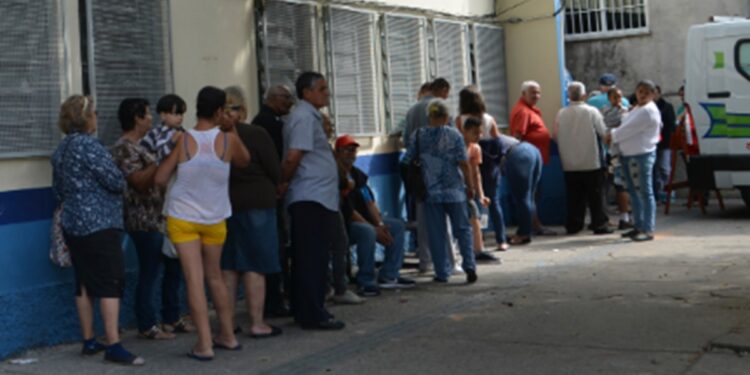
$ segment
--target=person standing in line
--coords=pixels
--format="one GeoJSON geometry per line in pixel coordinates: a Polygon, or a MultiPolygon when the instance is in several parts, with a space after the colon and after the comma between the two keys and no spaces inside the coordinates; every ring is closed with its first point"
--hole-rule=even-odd
{"type": "Polygon", "coordinates": [[[230,168],[229,196],[232,207],[232,215],[227,221],[227,238],[222,251],[221,261],[222,275],[227,287],[230,310],[235,311],[238,285],[241,280],[245,291],[245,300],[250,320],[249,336],[253,338],[266,338],[282,334],[281,328],[267,324],[264,320],[264,307],[266,288],[266,275],[280,272],[276,203],[276,187],[280,178],[280,163],[272,139],[263,128],[244,123],[247,117],[247,110],[244,91],[236,85],[224,89],[227,94],[228,120],[233,123],[239,137],[252,156],[249,165],[243,168],[235,167],[230,168]]]}
{"type": "MultiPolygon", "coordinates": [[[[544,123],[540,109],[536,106],[541,97],[541,86],[536,81],[524,81],[521,87],[521,96],[511,111],[510,124],[509,131],[511,136],[534,145],[540,152],[544,166],[549,163],[550,135],[548,130],[544,123]]],[[[557,233],[544,227],[537,215],[536,211],[533,211],[533,222],[534,234],[539,235],[556,235],[557,233]]],[[[537,189],[534,193],[537,206],[542,195],[540,186],[542,185],[537,183],[537,189]]]]}
{"type": "MultiPolygon", "coordinates": [[[[162,212],[164,195],[154,184],[154,176],[157,169],[156,157],[140,145],[140,141],[152,127],[152,118],[147,100],[140,98],[127,98],[121,102],[118,111],[118,117],[123,133],[111,150],[116,163],[124,175],[128,184],[125,194],[124,217],[125,228],[133,243],[138,256],[138,279],[135,295],[135,310],[139,335],[144,338],[162,340],[175,338],[174,333],[163,331],[157,324],[156,309],[154,305],[154,289],[164,257],[162,250],[164,237],[160,230],[164,223],[162,212]]],[[[163,293],[177,293],[177,290],[163,293]]]]}
{"type": "Polygon", "coordinates": [[[657,204],[666,202],[666,196],[665,187],[668,181],[671,170],[671,151],[670,147],[672,135],[676,128],[677,121],[674,107],[662,97],[661,87],[656,85],[656,95],[654,101],[660,113],[662,125],[660,136],[660,140],[657,146],[654,174],[654,181],[653,185],[657,204]]]}
{"type": "MultiPolygon", "coordinates": [[[[151,128],[145,136],[141,139],[140,144],[145,150],[155,156],[157,165],[161,163],[172,151],[180,141],[185,131],[182,126],[183,116],[186,110],[186,104],[182,98],[174,94],[168,94],[161,97],[157,103],[156,109],[161,121],[160,126],[151,128]]],[[[180,317],[180,298],[179,294],[182,277],[182,272],[179,259],[166,256],[162,254],[162,264],[164,265],[162,283],[162,331],[170,333],[190,333],[195,331],[195,327],[188,319],[180,317]]],[[[161,227],[163,241],[170,241],[164,234],[165,229],[161,227]]]]}
{"type": "Polygon", "coordinates": [[[585,87],[581,82],[573,81],[567,88],[570,104],[558,112],[553,129],[553,137],[558,145],[565,177],[567,209],[565,229],[569,235],[578,233],[583,229],[587,205],[591,215],[591,227],[595,235],[608,234],[614,232],[608,225],[609,220],[605,211],[602,192],[604,178],[605,158],[599,137],[606,136],[606,130],[601,113],[595,108],[583,102],[586,94],[585,87]]]}
{"type": "Polygon", "coordinates": [[[482,157],[482,151],[479,144],[482,122],[478,119],[474,117],[466,117],[463,121],[462,131],[467,150],[470,178],[474,183],[474,190],[471,194],[476,198],[467,200],[469,212],[469,219],[472,229],[473,244],[475,259],[478,262],[499,262],[498,258],[484,250],[484,243],[481,224],[479,205],[486,207],[490,205],[490,199],[486,197],[483,188],[480,166],[483,162],[482,157]]]}
{"type": "MultiPolygon", "coordinates": [[[[620,217],[619,216],[618,230],[623,230],[632,228],[630,217],[629,196],[625,187],[625,183],[621,158],[619,148],[615,142],[608,147],[610,157],[610,164],[612,168],[613,183],[616,193],[616,200],[620,217]]],[[[608,91],[608,96],[610,101],[610,105],[604,108],[603,113],[604,123],[608,130],[614,129],[620,126],[624,117],[627,113],[627,108],[622,105],[622,91],[615,87],[608,91]]]]}
{"type": "Polygon", "coordinates": [[[197,328],[198,340],[187,354],[190,358],[201,361],[213,360],[214,349],[239,350],[241,346],[236,339],[232,322],[234,312],[230,310],[229,298],[226,285],[222,278],[220,263],[222,248],[226,238],[226,219],[232,215],[229,193],[230,163],[242,169],[250,163],[250,155],[237,134],[236,128],[226,117],[226,92],[215,87],[207,86],[199,91],[196,106],[197,123],[193,129],[187,131],[172,153],[160,164],[155,177],[156,184],[165,187],[176,168],[176,177],[166,203],[167,209],[167,231],[177,250],[185,276],[191,316],[197,328]],[[213,303],[219,319],[219,335],[212,339],[205,288],[206,283],[210,289],[213,303]]]}
{"type": "MultiPolygon", "coordinates": [[[[290,283],[289,278],[289,258],[287,252],[288,237],[287,222],[285,215],[283,201],[279,199],[276,204],[279,253],[281,272],[266,275],[266,288],[265,315],[273,317],[290,317],[290,312],[284,297],[284,293],[288,291],[290,283]]],[[[283,157],[283,117],[288,115],[294,103],[294,98],[289,88],[284,85],[276,85],[269,88],[265,94],[260,110],[250,123],[265,129],[273,141],[277,155],[279,166],[283,157]]]]}
{"type": "Polygon", "coordinates": [[[452,266],[448,260],[448,246],[445,242],[447,230],[446,216],[450,219],[452,231],[458,242],[463,262],[462,266],[468,283],[473,283],[478,280],[472,244],[472,234],[469,222],[466,201],[473,198],[474,182],[470,178],[465,145],[461,134],[453,127],[449,126],[450,113],[444,100],[434,99],[426,107],[431,126],[416,131],[411,139],[404,159],[407,163],[414,158],[419,158],[422,164],[422,172],[427,194],[423,204],[431,253],[435,272],[434,282],[446,283],[452,272],[452,266]]]}
{"type": "MultiPolygon", "coordinates": [[[[406,120],[406,124],[402,140],[405,147],[409,145],[413,135],[418,129],[425,128],[430,126],[430,121],[427,114],[427,106],[433,99],[437,98],[445,100],[449,96],[451,87],[449,82],[443,78],[436,78],[430,85],[429,93],[425,94],[420,101],[413,105],[407,113],[406,120]]],[[[428,272],[431,265],[431,255],[432,251],[429,247],[428,233],[427,229],[423,202],[416,200],[415,205],[417,228],[417,236],[419,263],[419,270],[422,274],[428,272]]],[[[453,257],[453,247],[451,243],[450,234],[446,232],[444,244],[446,245],[445,251],[453,257]]],[[[402,160],[402,168],[405,168],[406,163],[402,160]]]]}
{"type": "Polygon", "coordinates": [[[618,144],[622,157],[622,164],[625,168],[625,178],[633,209],[634,223],[634,229],[621,235],[625,238],[629,238],[636,242],[654,240],[656,207],[653,186],[653,169],[656,157],[656,146],[659,140],[661,124],[661,116],[654,100],[656,96],[656,86],[651,80],[645,80],[638,83],[636,90],[637,105],[626,115],[620,127],[612,130],[608,137],[608,142],[618,144]]]}
{"type": "Polygon", "coordinates": [[[324,76],[316,72],[305,72],[300,75],[295,84],[297,95],[300,100],[285,122],[283,132],[285,155],[282,165],[282,178],[278,190],[279,195],[285,197],[291,221],[292,256],[291,283],[291,306],[296,322],[304,329],[339,330],[345,327],[344,323],[335,319],[325,308],[324,304],[327,286],[327,273],[329,262],[329,252],[338,237],[337,230],[339,222],[339,197],[337,165],[325,134],[319,109],[328,106],[330,95],[324,76]]]}
{"type": "Polygon", "coordinates": [[[125,268],[123,251],[121,247],[123,231],[123,196],[126,186],[125,179],[106,148],[93,135],[97,128],[95,104],[89,96],[73,95],[66,99],[60,107],[59,128],[66,135],[52,155],[51,163],[53,168],[53,193],[62,206],[61,224],[66,244],[70,252],[75,277],[76,291],[75,301],[83,340],[81,355],[92,356],[104,351],[106,361],[130,365],[144,365],[144,359],[128,351],[121,345],[118,324],[120,305],[124,290],[125,268]],[[106,345],[96,341],[94,326],[94,298],[98,298],[106,336],[106,345]]]}
{"type": "MultiPolygon", "coordinates": [[[[586,102],[588,104],[596,108],[602,113],[606,107],[610,106],[609,93],[612,89],[616,89],[617,80],[617,76],[611,73],[604,73],[599,80],[599,87],[600,91],[598,94],[590,96],[586,102]]],[[[627,98],[625,98],[620,95],[620,105],[626,109],[630,107],[630,103],[627,98]]]]}
{"type": "Polygon", "coordinates": [[[482,187],[490,201],[488,208],[490,220],[493,228],[498,251],[507,251],[509,247],[507,240],[503,215],[500,203],[500,183],[499,160],[497,156],[498,146],[497,142],[500,132],[494,118],[486,112],[485,102],[477,87],[472,85],[462,89],[459,94],[459,115],[456,120],[457,128],[461,131],[467,118],[474,117],[481,121],[479,144],[482,153],[481,157],[487,161],[481,164],[480,169],[482,187]]]}

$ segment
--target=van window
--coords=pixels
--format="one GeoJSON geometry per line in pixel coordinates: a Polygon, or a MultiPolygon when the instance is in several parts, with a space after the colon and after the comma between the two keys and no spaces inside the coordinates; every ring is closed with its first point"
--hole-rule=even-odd
{"type": "Polygon", "coordinates": [[[741,75],[743,75],[746,79],[750,80],[750,39],[739,40],[736,45],[735,50],[735,64],[738,71],[741,75]]]}

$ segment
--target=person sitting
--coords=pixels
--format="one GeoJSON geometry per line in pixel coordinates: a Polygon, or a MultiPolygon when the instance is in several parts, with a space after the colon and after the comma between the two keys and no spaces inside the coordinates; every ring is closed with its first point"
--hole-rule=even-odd
{"type": "Polygon", "coordinates": [[[350,135],[342,135],[336,140],[335,147],[337,157],[347,173],[349,178],[354,182],[354,186],[347,195],[346,199],[351,208],[348,227],[351,242],[357,245],[357,254],[358,272],[356,278],[359,288],[359,294],[363,296],[376,296],[380,294],[379,288],[388,289],[412,288],[416,283],[412,280],[398,276],[403,262],[405,233],[405,224],[401,219],[382,217],[375,200],[374,194],[367,184],[368,176],[358,168],[354,166],[359,145],[350,135]],[[375,246],[376,242],[385,246],[385,258],[376,282],[375,275],[375,246]]]}

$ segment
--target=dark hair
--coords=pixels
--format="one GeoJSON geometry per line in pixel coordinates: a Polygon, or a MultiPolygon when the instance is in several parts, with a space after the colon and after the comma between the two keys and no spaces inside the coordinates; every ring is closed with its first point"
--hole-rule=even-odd
{"type": "Polygon", "coordinates": [[[614,86],[610,88],[607,93],[607,98],[610,99],[611,99],[614,94],[618,92],[619,92],[622,97],[624,95],[621,90],[617,87],[614,86]]]}
{"type": "Polygon", "coordinates": [[[303,91],[306,89],[312,89],[316,82],[319,80],[326,79],[323,75],[317,72],[307,71],[309,72],[303,72],[297,79],[295,83],[295,88],[298,99],[303,99],[303,91]]]}
{"type": "Polygon", "coordinates": [[[168,94],[163,96],[159,99],[157,103],[156,108],[157,113],[170,113],[174,112],[178,114],[182,114],[186,112],[186,103],[182,98],[175,94],[168,94]]]}
{"type": "Polygon", "coordinates": [[[147,108],[149,104],[148,100],[141,98],[126,98],[120,103],[118,111],[118,118],[122,130],[126,132],[134,129],[136,118],[144,118],[147,114],[147,108]]]}
{"type": "Polygon", "coordinates": [[[199,91],[196,104],[196,117],[204,119],[212,119],[217,110],[222,109],[226,103],[226,93],[222,90],[216,87],[210,86],[206,86],[199,91]]]}
{"type": "Polygon", "coordinates": [[[464,121],[463,126],[463,130],[466,131],[470,130],[474,128],[478,128],[481,127],[481,120],[475,117],[471,116],[464,121]]]}
{"type": "Polygon", "coordinates": [[[459,114],[472,114],[479,115],[486,112],[486,107],[483,99],[477,87],[472,85],[463,88],[459,93],[459,114]]]}
{"type": "Polygon", "coordinates": [[[433,93],[444,89],[450,89],[451,86],[447,80],[441,77],[434,79],[430,86],[430,89],[433,93]]]}
{"type": "Polygon", "coordinates": [[[652,81],[650,80],[641,80],[636,86],[636,92],[641,86],[645,87],[651,91],[652,93],[656,92],[657,85],[652,81]]]}
{"type": "Polygon", "coordinates": [[[431,90],[431,88],[432,82],[428,82],[430,81],[423,83],[420,87],[420,88],[419,92],[423,92],[431,90]]]}

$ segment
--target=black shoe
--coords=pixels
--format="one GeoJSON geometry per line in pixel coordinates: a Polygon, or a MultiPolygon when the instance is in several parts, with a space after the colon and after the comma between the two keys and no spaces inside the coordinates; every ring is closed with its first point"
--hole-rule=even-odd
{"type": "Polygon", "coordinates": [[[479,279],[475,270],[465,270],[467,283],[470,284],[476,283],[475,282],[479,279]]]}
{"type": "Polygon", "coordinates": [[[301,329],[312,330],[340,330],[345,328],[345,323],[339,320],[338,320],[332,318],[327,320],[319,322],[315,324],[309,325],[303,325],[301,329]]]}
{"type": "Polygon", "coordinates": [[[105,350],[106,346],[97,341],[93,340],[89,342],[84,341],[81,352],[81,355],[86,356],[90,356],[95,355],[105,350]]]}
{"type": "Polygon", "coordinates": [[[484,251],[482,251],[476,254],[475,255],[475,259],[478,263],[479,262],[498,263],[500,260],[496,257],[488,252],[484,251]]]}
{"type": "Polygon", "coordinates": [[[605,225],[605,226],[600,227],[593,230],[593,232],[595,235],[599,235],[610,234],[614,233],[614,230],[608,226],[605,225]]]}
{"type": "Polygon", "coordinates": [[[266,308],[264,312],[265,317],[272,318],[281,318],[290,317],[291,313],[289,309],[285,304],[282,304],[277,306],[266,308]]]}
{"type": "Polygon", "coordinates": [[[642,232],[640,232],[630,238],[636,242],[650,241],[654,239],[654,235],[642,232]]]}
{"type": "Polygon", "coordinates": [[[376,286],[372,285],[370,286],[366,286],[358,288],[357,294],[360,296],[365,297],[375,297],[380,295],[381,294],[380,289],[376,286]]]}
{"type": "Polygon", "coordinates": [[[621,237],[624,238],[631,238],[635,236],[639,233],[640,233],[637,229],[633,229],[629,231],[621,234],[621,237]]]}
{"type": "Polygon", "coordinates": [[[434,278],[433,276],[433,281],[439,283],[447,283],[448,281],[448,279],[447,278],[443,278],[436,276],[434,278]]]}
{"type": "Polygon", "coordinates": [[[620,219],[618,226],[618,230],[622,230],[629,229],[633,228],[633,224],[627,221],[621,220],[620,219]]]}

